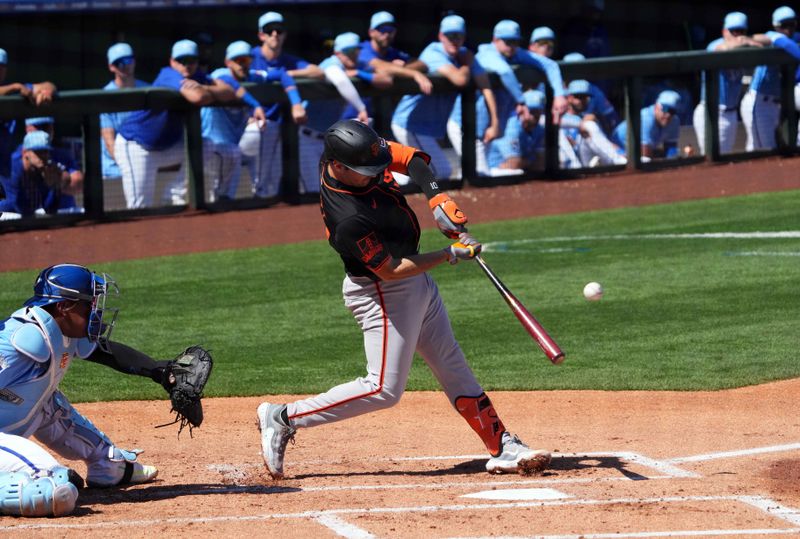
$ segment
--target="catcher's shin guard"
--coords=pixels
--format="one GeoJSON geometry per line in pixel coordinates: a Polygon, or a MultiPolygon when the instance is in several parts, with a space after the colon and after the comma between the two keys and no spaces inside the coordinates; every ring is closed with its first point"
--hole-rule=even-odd
{"type": "Polygon", "coordinates": [[[10,472],[0,473],[0,515],[10,515],[28,517],[58,517],[71,514],[74,510],[78,494],[77,487],[68,481],[65,467],[64,472],[59,474],[56,469],[52,475],[36,478],[25,472],[10,472]]]}
{"type": "Polygon", "coordinates": [[[502,435],[505,430],[503,423],[499,418],[488,396],[483,392],[479,397],[458,397],[455,401],[455,407],[481,439],[493,457],[498,456],[502,450],[502,435]]]}

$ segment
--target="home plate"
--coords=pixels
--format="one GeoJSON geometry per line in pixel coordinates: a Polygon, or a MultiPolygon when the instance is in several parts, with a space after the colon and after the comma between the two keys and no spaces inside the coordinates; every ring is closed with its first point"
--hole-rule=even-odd
{"type": "Polygon", "coordinates": [[[489,490],[463,495],[461,497],[497,500],[552,500],[570,498],[571,496],[567,494],[551,488],[529,488],[527,489],[501,489],[489,490]]]}

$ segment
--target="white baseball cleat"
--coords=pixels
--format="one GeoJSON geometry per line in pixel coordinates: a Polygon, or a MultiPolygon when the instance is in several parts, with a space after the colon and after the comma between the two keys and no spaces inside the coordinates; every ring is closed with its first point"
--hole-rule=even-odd
{"type": "Polygon", "coordinates": [[[133,484],[139,484],[151,482],[158,476],[158,470],[155,466],[143,465],[137,462],[132,463],[133,469],[128,483],[133,484]]]}
{"type": "Polygon", "coordinates": [[[257,412],[259,428],[261,435],[262,456],[268,472],[272,478],[278,480],[284,478],[283,464],[286,447],[289,441],[294,439],[296,429],[283,424],[280,417],[285,405],[272,404],[265,402],[258,406],[257,412]]]}
{"type": "Polygon", "coordinates": [[[518,473],[522,475],[534,475],[542,473],[550,464],[551,456],[549,452],[544,450],[532,450],[515,435],[505,432],[502,436],[502,451],[500,455],[490,458],[486,464],[486,472],[499,474],[504,473],[518,473]]]}

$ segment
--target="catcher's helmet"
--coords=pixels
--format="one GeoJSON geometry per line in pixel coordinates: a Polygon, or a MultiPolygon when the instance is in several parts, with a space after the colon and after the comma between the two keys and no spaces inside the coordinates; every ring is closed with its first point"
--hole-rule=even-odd
{"type": "Polygon", "coordinates": [[[56,264],[41,271],[34,284],[34,295],[25,302],[23,306],[43,306],[64,301],[85,301],[91,303],[91,311],[87,331],[89,339],[100,344],[102,349],[107,349],[106,343],[113,328],[118,311],[116,308],[107,308],[105,305],[107,293],[119,294],[118,288],[115,282],[106,274],[97,274],[83,266],[75,264],[56,264]]]}
{"type": "Polygon", "coordinates": [[[363,123],[356,120],[340,120],[332,125],[326,132],[324,138],[326,160],[335,160],[358,173],[369,176],[374,176],[384,171],[391,162],[391,156],[388,145],[372,128],[363,123]]]}

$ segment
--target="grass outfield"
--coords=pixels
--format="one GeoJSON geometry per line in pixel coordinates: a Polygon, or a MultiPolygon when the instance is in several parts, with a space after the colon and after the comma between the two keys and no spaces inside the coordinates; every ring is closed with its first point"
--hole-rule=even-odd
{"type": "MultiPolygon", "coordinates": [[[[548,329],[568,355],[562,366],[551,366],[475,263],[438,267],[432,272],[440,287],[457,336],[477,377],[487,390],[586,389],[720,389],[800,376],[797,330],[797,289],[800,237],[754,237],[753,232],[800,231],[800,191],[757,195],[473,225],[472,232],[488,246],[484,259],[548,329]],[[586,302],[581,291],[588,281],[601,281],[607,293],[600,302],[586,302]],[[708,237],[708,233],[740,233],[744,236],[708,237]]],[[[113,275],[123,291],[115,338],[158,357],[172,356],[184,346],[198,341],[213,350],[217,364],[205,394],[220,396],[318,392],[363,374],[365,362],[360,331],[341,301],[342,264],[326,243],[320,241],[274,247],[157,258],[99,265],[92,268],[113,275]]],[[[163,397],[163,390],[151,382],[77,360],[61,386],[74,402],[163,397]]],[[[0,310],[9,314],[28,296],[35,273],[30,271],[0,274],[0,310]]],[[[411,391],[439,388],[422,360],[416,359],[408,386],[411,391]]],[[[446,241],[437,231],[427,231],[422,238],[423,251],[446,246],[446,241]]]]}

